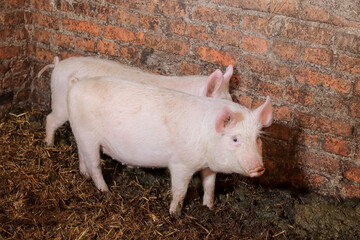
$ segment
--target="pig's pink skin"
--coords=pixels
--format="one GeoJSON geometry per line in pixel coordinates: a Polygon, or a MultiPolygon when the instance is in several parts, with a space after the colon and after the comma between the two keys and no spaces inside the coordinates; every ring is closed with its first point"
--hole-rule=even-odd
{"type": "Polygon", "coordinates": [[[51,104],[52,112],[47,116],[46,123],[46,136],[45,141],[48,145],[52,145],[55,131],[68,120],[68,116],[66,98],[70,80],[75,78],[79,80],[90,77],[105,76],[113,76],[134,81],[148,83],[172,89],[189,93],[194,95],[221,98],[231,100],[229,92],[229,81],[233,73],[233,69],[231,65],[226,69],[224,76],[221,71],[217,70],[209,76],[163,76],[142,71],[141,69],[128,66],[116,62],[93,57],[72,57],[59,62],[58,58],[54,58],[54,63],[44,67],[40,72],[39,75],[48,68],[54,67],[51,78],[51,104]]]}
{"type": "Polygon", "coordinates": [[[203,203],[209,207],[213,207],[215,172],[237,173],[249,176],[254,169],[263,168],[261,152],[261,141],[258,136],[262,127],[271,125],[272,118],[272,109],[269,97],[262,106],[255,110],[251,110],[230,101],[212,98],[199,97],[150,85],[132,82],[110,77],[98,77],[76,82],[71,87],[68,95],[69,119],[78,147],[81,173],[92,178],[97,188],[103,191],[109,191],[102,175],[98,149],[102,148],[103,152],[127,165],[143,167],[168,167],[171,173],[172,193],[173,197],[170,207],[170,214],[176,214],[180,212],[189,181],[195,172],[200,171],[203,179],[204,193],[203,203]]]}

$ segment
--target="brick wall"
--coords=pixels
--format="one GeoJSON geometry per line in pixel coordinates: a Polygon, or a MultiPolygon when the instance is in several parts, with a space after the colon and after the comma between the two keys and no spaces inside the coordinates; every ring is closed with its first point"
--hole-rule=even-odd
{"type": "MultiPolygon", "coordinates": [[[[13,59],[24,61],[22,57],[29,56],[30,72],[32,77],[46,64],[50,63],[55,55],[65,58],[75,55],[96,55],[164,74],[188,75],[193,74],[208,74],[216,68],[224,70],[226,65],[234,64],[235,74],[231,81],[232,92],[234,100],[249,107],[255,107],[261,104],[267,95],[272,96],[275,113],[275,121],[264,137],[264,151],[267,174],[259,180],[265,184],[301,187],[324,194],[345,197],[360,197],[360,136],[359,132],[360,104],[360,6],[356,1],[266,0],[152,0],[91,0],[87,1],[65,0],[31,0],[25,9],[26,22],[21,18],[10,24],[22,38],[11,41],[12,47],[2,51],[9,55],[4,62],[13,59]],[[27,28],[29,33],[25,55],[21,44],[27,28]]],[[[31,89],[31,102],[50,107],[49,73],[39,79],[33,78],[31,89]]],[[[6,0],[4,4],[17,16],[17,5],[25,0],[6,0]]],[[[18,69],[18,76],[22,75],[23,69],[18,69]]]]}
{"type": "Polygon", "coordinates": [[[1,0],[0,3],[0,81],[0,113],[2,113],[9,109],[14,103],[24,103],[28,100],[30,93],[30,83],[31,85],[29,66],[29,59],[26,54],[26,48],[29,35],[26,26],[26,12],[25,12],[29,5],[25,0],[6,0],[8,1],[1,0]]]}

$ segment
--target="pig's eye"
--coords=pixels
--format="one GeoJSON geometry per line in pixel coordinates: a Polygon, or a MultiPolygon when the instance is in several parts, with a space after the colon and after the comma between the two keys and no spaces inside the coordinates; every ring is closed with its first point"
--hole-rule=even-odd
{"type": "Polygon", "coordinates": [[[238,138],[237,137],[233,137],[232,141],[233,139],[233,142],[238,142],[238,138]]]}

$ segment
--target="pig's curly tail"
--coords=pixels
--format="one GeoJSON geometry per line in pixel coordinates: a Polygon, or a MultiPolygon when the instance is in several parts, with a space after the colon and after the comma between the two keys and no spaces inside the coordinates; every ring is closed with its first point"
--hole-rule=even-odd
{"type": "Polygon", "coordinates": [[[48,69],[49,68],[54,68],[59,62],[59,57],[57,56],[54,57],[54,62],[51,64],[49,64],[42,68],[39,72],[37,76],[39,78],[42,74],[42,73],[48,69]]]}

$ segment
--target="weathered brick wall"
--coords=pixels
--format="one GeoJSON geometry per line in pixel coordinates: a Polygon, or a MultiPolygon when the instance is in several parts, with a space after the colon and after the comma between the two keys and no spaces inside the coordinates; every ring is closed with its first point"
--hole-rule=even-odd
{"type": "MultiPolygon", "coordinates": [[[[345,197],[360,197],[360,136],[359,132],[360,104],[360,5],[357,1],[301,0],[156,0],[92,0],[88,1],[64,0],[31,0],[26,11],[27,21],[25,25],[29,31],[27,51],[31,61],[31,76],[35,75],[42,66],[51,62],[55,54],[64,58],[75,55],[97,55],[165,74],[208,74],[217,67],[224,70],[226,65],[234,64],[235,74],[231,82],[234,100],[249,107],[255,107],[262,103],[267,95],[272,96],[275,113],[275,123],[267,130],[268,135],[264,137],[264,151],[267,174],[259,180],[265,183],[305,188],[324,194],[345,197]]],[[[50,98],[48,74],[41,78],[33,80],[31,102],[49,107],[50,98]]],[[[6,4],[22,2],[6,0],[6,4]]],[[[19,32],[24,23],[18,23],[19,32]]]]}
{"type": "Polygon", "coordinates": [[[0,81],[0,113],[2,113],[9,109],[14,103],[24,103],[29,99],[31,79],[29,78],[30,74],[29,67],[29,60],[26,54],[27,50],[27,42],[29,34],[26,28],[26,10],[29,4],[21,0],[16,1],[12,0],[6,0],[8,1],[1,0],[0,3],[0,81]]]}

